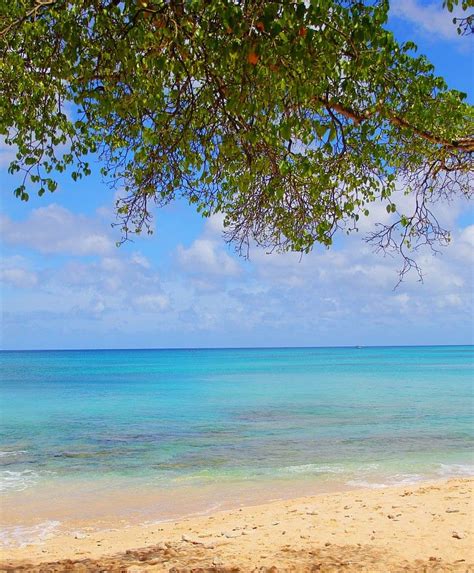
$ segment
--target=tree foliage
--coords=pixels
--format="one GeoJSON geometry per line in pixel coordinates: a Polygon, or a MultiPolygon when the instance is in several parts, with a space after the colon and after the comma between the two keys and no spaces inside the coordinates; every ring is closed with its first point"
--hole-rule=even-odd
{"type": "MultiPolygon", "coordinates": [[[[388,1],[324,0],[15,0],[0,3],[0,133],[18,150],[9,172],[23,174],[23,182],[14,192],[25,201],[36,184],[38,194],[57,189],[56,174],[70,168],[74,180],[90,173],[88,155],[99,154],[104,176],[125,190],[116,208],[125,236],[148,228],[151,205],[163,206],[177,197],[185,197],[203,216],[223,212],[227,239],[245,252],[252,241],[269,248],[309,251],[315,243],[330,245],[336,230],[356,230],[360,217],[368,215],[372,202],[382,200],[393,217],[393,224],[382,226],[371,237],[379,247],[403,250],[406,268],[414,264],[407,250],[425,242],[447,241],[448,235],[431,214],[431,203],[438,199],[473,193],[474,113],[464,94],[449,89],[424,56],[415,56],[416,46],[411,42],[400,44],[386,28],[388,1]],[[412,213],[400,213],[392,199],[396,183],[402,181],[416,198],[412,213]]],[[[449,10],[458,2],[447,0],[449,10]]]]}

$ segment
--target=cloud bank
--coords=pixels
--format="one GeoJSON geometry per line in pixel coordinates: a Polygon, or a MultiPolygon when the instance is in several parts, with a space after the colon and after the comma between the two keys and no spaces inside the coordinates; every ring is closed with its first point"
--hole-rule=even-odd
{"type": "MultiPolygon", "coordinates": [[[[438,256],[426,251],[419,260],[425,275],[424,285],[413,275],[394,291],[400,260],[374,254],[357,234],[332,250],[318,249],[306,256],[290,253],[270,255],[259,249],[252,249],[250,261],[239,259],[221,240],[221,220],[211,219],[189,244],[177,244],[169,264],[142,253],[135,244],[116,249],[113,236],[98,218],[74,214],[63,207],[54,205],[32,211],[26,219],[17,222],[3,216],[3,235],[6,249],[27,251],[25,255],[4,257],[0,271],[3,283],[3,348],[159,347],[316,345],[450,343],[472,341],[472,307],[474,224],[455,231],[452,245],[438,256]]],[[[452,220],[457,210],[446,209],[446,217],[452,220]]]]}

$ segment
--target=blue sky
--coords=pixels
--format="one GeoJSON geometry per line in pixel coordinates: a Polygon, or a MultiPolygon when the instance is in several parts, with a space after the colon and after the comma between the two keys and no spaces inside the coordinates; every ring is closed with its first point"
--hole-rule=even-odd
{"type": "MultiPolygon", "coordinates": [[[[155,213],[155,234],[117,248],[114,243],[121,237],[118,229],[112,229],[114,194],[96,174],[78,183],[63,179],[56,193],[23,203],[13,197],[14,180],[6,172],[11,149],[0,145],[0,180],[2,203],[1,297],[3,314],[1,347],[5,349],[183,347],[473,344],[474,338],[472,313],[474,224],[472,207],[462,200],[438,206],[438,217],[452,229],[453,243],[436,256],[429,252],[422,253],[419,260],[426,277],[422,285],[414,274],[394,291],[400,260],[375,254],[361,239],[371,222],[365,222],[359,234],[341,241],[331,250],[319,248],[308,256],[268,254],[254,247],[249,261],[238,257],[222,240],[220,219],[204,220],[184,203],[177,203],[155,213]]],[[[449,14],[441,9],[441,0],[431,3],[418,0],[394,0],[389,24],[400,40],[413,39],[435,65],[437,73],[445,77],[451,87],[467,92],[473,100],[473,38],[458,38],[449,14]]],[[[384,218],[384,207],[373,209],[374,217],[384,218]]]]}

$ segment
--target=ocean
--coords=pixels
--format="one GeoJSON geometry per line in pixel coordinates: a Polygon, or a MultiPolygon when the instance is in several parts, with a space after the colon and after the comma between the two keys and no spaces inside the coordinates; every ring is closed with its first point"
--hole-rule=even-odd
{"type": "Polygon", "coordinates": [[[474,346],[439,346],[425,347],[309,348],[147,350],[24,351],[0,353],[0,410],[2,431],[0,449],[0,493],[4,519],[3,539],[44,534],[44,530],[73,519],[94,520],[120,518],[124,521],[157,520],[260,501],[347,488],[372,488],[474,474],[473,425],[474,346]]]}

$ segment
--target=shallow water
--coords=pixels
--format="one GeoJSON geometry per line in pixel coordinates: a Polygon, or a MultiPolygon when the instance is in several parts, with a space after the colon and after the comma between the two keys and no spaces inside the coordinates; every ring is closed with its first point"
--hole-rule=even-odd
{"type": "Polygon", "coordinates": [[[78,513],[78,503],[71,504],[69,513],[63,509],[70,498],[82,499],[91,517],[110,516],[113,506],[128,518],[132,514],[152,519],[183,513],[187,505],[197,511],[221,504],[236,502],[353,487],[378,487],[474,473],[473,444],[473,346],[441,347],[199,350],[147,350],[0,352],[2,438],[0,448],[0,494],[10,522],[16,510],[16,523],[28,522],[33,515],[49,520],[78,513]],[[111,501],[101,514],[99,499],[111,501]],[[52,491],[57,492],[55,504],[50,502],[52,491]],[[139,503],[148,496],[156,502],[139,503]]]}

